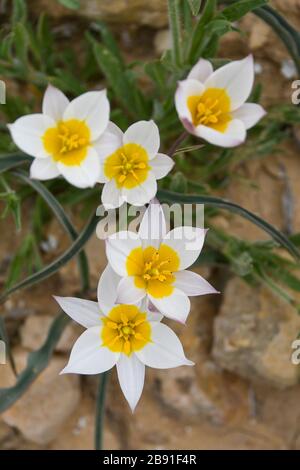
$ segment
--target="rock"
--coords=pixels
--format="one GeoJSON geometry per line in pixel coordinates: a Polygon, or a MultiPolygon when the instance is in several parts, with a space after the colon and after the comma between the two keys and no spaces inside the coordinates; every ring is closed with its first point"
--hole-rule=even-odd
{"type": "MultiPolygon", "coordinates": [[[[40,348],[45,341],[50,327],[53,321],[53,317],[45,315],[41,316],[34,315],[27,318],[20,331],[21,337],[21,343],[24,348],[34,351],[40,348]]],[[[74,323],[70,323],[66,328],[63,333],[55,349],[57,352],[69,352],[82,331],[81,327],[74,323]]]]}
{"type": "Polygon", "coordinates": [[[268,385],[261,384],[259,385],[255,385],[254,389],[256,404],[256,419],[261,422],[263,422],[265,426],[270,428],[280,438],[286,442],[287,447],[291,448],[295,448],[295,442],[300,434],[300,414],[299,401],[300,385],[295,386],[284,390],[276,390],[268,385]]]}
{"type": "Polygon", "coordinates": [[[292,352],[291,345],[300,330],[300,320],[295,311],[291,306],[285,303],[265,288],[261,287],[251,288],[239,278],[233,278],[227,285],[220,314],[215,320],[214,331],[213,355],[219,366],[249,380],[267,383],[275,387],[284,388],[299,383],[299,369],[291,363],[290,357],[292,352]]]}
{"type": "Polygon", "coordinates": [[[236,450],[257,449],[285,449],[286,447],[283,441],[269,428],[261,424],[247,422],[233,426],[226,426],[226,428],[212,424],[203,418],[188,424],[177,417],[167,414],[165,408],[159,405],[149,393],[145,392],[143,398],[143,406],[138,408],[130,420],[128,420],[127,437],[128,441],[127,448],[132,449],[150,449],[155,450],[174,449],[188,449],[211,450],[232,449],[236,450]]]}
{"type": "MultiPolygon", "coordinates": [[[[94,450],[95,416],[95,402],[86,393],[75,411],[66,422],[54,440],[48,445],[47,449],[56,450],[66,450],[70,449],[83,450],[94,450]]],[[[110,427],[110,420],[105,418],[103,448],[106,450],[116,450],[121,448],[119,439],[116,433],[113,432],[110,427]]]]}
{"type": "Polygon", "coordinates": [[[108,22],[112,23],[147,25],[156,28],[161,28],[167,24],[167,2],[164,0],[153,0],[149,2],[145,0],[114,0],[107,1],[97,0],[86,0],[82,2],[79,10],[71,10],[63,7],[57,4],[46,0],[30,0],[30,7],[32,11],[43,11],[56,18],[67,17],[71,15],[78,15],[93,19],[100,18],[108,22]]]}
{"type": "Polygon", "coordinates": [[[190,423],[197,421],[202,418],[208,418],[213,424],[220,425],[226,421],[233,421],[242,416],[246,416],[249,412],[249,404],[247,398],[247,387],[239,380],[235,378],[226,376],[223,371],[212,362],[199,356],[195,367],[182,367],[165,371],[157,371],[155,380],[159,380],[159,389],[158,396],[164,406],[177,416],[183,418],[190,423]]]}
{"type": "MultiPolygon", "coordinates": [[[[5,423],[18,429],[23,435],[27,439],[37,444],[44,445],[54,439],[66,420],[74,413],[77,408],[80,397],[80,392],[79,377],[76,375],[64,375],[60,376],[59,373],[66,364],[66,359],[54,356],[51,360],[49,366],[45,369],[22,397],[10,408],[3,413],[2,418],[5,423]]],[[[8,387],[13,385],[14,381],[14,377],[9,366],[7,365],[3,367],[3,374],[1,374],[1,387],[8,387]]],[[[23,349],[14,350],[14,355],[18,370],[22,370],[26,366],[27,354],[23,349]]]]}
{"type": "Polygon", "coordinates": [[[256,51],[266,46],[270,40],[270,35],[273,40],[272,35],[272,31],[269,26],[265,23],[261,21],[257,20],[258,21],[255,21],[252,27],[249,39],[249,46],[251,50],[256,51]]]}
{"type": "Polygon", "coordinates": [[[154,40],[154,43],[155,49],[158,55],[162,55],[165,51],[171,48],[171,35],[170,30],[166,29],[167,30],[162,30],[156,33],[154,40]]]}

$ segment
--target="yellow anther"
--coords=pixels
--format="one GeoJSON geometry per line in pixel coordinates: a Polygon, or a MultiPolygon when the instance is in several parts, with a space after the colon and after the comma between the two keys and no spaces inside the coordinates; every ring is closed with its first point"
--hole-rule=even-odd
{"type": "Polygon", "coordinates": [[[125,174],[121,174],[118,179],[119,184],[120,183],[123,183],[126,179],[126,175],[125,174]]]}
{"type": "Polygon", "coordinates": [[[132,332],[132,328],[128,327],[130,326],[125,326],[123,327],[122,328],[122,333],[125,335],[130,335],[132,332]]]}

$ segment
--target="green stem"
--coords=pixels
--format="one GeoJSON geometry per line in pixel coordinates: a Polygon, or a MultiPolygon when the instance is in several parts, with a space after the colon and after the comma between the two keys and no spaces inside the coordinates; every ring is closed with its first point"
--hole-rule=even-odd
{"type": "Polygon", "coordinates": [[[104,427],[105,409],[106,393],[109,375],[109,370],[99,375],[99,381],[97,397],[96,406],[95,430],[95,450],[103,450],[103,433],[104,427]]]}

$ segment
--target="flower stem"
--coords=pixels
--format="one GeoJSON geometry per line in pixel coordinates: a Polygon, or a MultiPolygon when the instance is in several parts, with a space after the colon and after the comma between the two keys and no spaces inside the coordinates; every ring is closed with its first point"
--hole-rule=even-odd
{"type": "Polygon", "coordinates": [[[179,146],[188,136],[189,135],[187,131],[183,131],[179,136],[174,142],[171,146],[167,152],[167,155],[171,157],[174,155],[179,146]]]}
{"type": "Polygon", "coordinates": [[[106,392],[109,375],[109,370],[99,375],[99,382],[97,396],[96,407],[95,430],[95,450],[102,450],[103,446],[104,422],[105,412],[105,408],[106,392]]]}

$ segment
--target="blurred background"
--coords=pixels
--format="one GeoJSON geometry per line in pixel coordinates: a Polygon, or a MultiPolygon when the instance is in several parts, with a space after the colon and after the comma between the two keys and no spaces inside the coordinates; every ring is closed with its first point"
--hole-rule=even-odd
{"type": "MultiPolygon", "coordinates": [[[[248,285],[239,277],[217,267],[202,266],[196,269],[223,293],[219,296],[192,299],[192,310],[186,327],[171,323],[183,342],[187,357],[197,362],[195,367],[163,371],[147,370],[144,394],[133,416],[121,394],[114,370],[109,379],[105,419],[104,449],[300,449],[300,368],[291,363],[292,343],[300,330],[300,319],[293,307],[263,285],[248,285]]],[[[0,449],[93,449],[97,377],[58,376],[66,362],[71,348],[81,329],[73,324],[67,327],[48,366],[22,398],[0,416],[0,449]]],[[[61,41],[62,49],[75,51],[79,58],[82,50],[82,32],[92,20],[102,18],[114,33],[127,61],[148,60],[160,57],[170,44],[166,0],[84,0],[79,9],[71,10],[52,0],[29,0],[29,20],[34,24],[42,11],[49,15],[53,32],[61,41]]],[[[300,232],[300,171],[299,156],[300,136],[299,127],[293,127],[274,152],[267,149],[263,158],[243,160],[228,178],[226,185],[217,189],[216,194],[222,195],[255,212],[286,233],[300,232]]],[[[44,343],[50,323],[58,311],[52,295],[78,295],[80,285],[74,259],[44,283],[9,297],[3,307],[19,371],[25,366],[28,353],[37,349],[44,343]]],[[[230,32],[222,38],[219,56],[232,59],[241,58],[250,52],[254,54],[257,81],[262,85],[261,103],[267,108],[291,102],[291,84],[297,77],[296,70],[283,45],[268,26],[251,13],[238,24],[243,33],[230,32]]],[[[29,232],[33,215],[33,200],[29,198],[22,206],[22,231],[16,234],[14,220],[10,217],[0,221],[0,283],[6,283],[9,264],[23,236],[29,232]]],[[[44,263],[48,263],[69,246],[69,240],[55,219],[42,225],[38,252],[44,263]]],[[[241,218],[219,212],[214,218],[214,226],[229,234],[252,242],[267,238],[258,228],[241,218]]],[[[92,298],[101,272],[106,264],[103,242],[93,236],[87,245],[86,252],[90,262],[92,298]]],[[[29,81],[25,84],[13,77],[5,77],[7,96],[35,97],[40,104],[42,95],[29,81]]],[[[296,28],[300,29],[300,0],[275,0],[270,3],[296,28]]],[[[0,387],[9,387],[15,382],[9,364],[0,366],[0,387]]],[[[0,1],[1,28],[7,28],[7,14],[10,2],[0,1]]],[[[73,212],[77,226],[83,226],[84,218],[80,210],[73,212]]],[[[104,83],[99,75],[98,88],[104,83]]]]}

